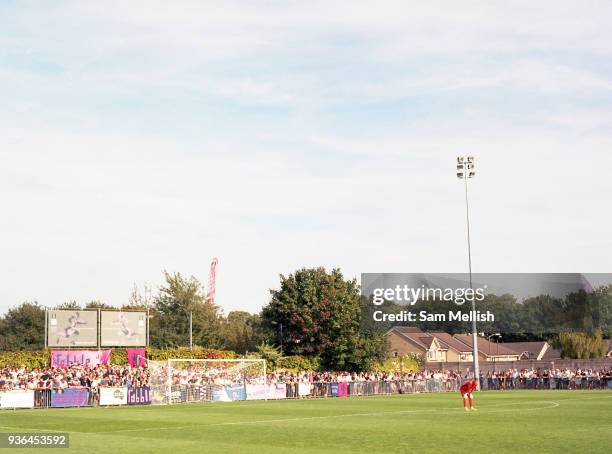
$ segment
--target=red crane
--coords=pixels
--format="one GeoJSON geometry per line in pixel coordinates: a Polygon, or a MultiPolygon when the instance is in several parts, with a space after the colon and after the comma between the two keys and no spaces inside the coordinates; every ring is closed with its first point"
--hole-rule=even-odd
{"type": "Polygon", "coordinates": [[[218,260],[215,256],[211,262],[209,274],[208,285],[207,300],[209,304],[214,305],[215,301],[216,271],[216,267],[218,263],[218,260]]]}

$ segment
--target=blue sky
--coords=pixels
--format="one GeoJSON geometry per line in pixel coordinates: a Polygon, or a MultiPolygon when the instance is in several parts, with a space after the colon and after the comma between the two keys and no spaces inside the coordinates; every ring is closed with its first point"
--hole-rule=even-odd
{"type": "Polygon", "coordinates": [[[217,298],[223,309],[259,310],[280,275],[304,266],[340,267],[350,278],[362,272],[460,272],[466,269],[462,188],[454,176],[454,158],[460,154],[476,155],[478,175],[472,185],[474,270],[480,272],[608,272],[612,247],[609,203],[612,133],[612,4],[608,2],[419,2],[291,1],[237,2],[13,2],[0,2],[0,229],[1,311],[28,299],[50,306],[73,299],[83,302],[95,299],[116,305],[125,302],[134,284],[160,286],[163,269],[195,275],[205,282],[211,257],[219,257],[217,298]]]}

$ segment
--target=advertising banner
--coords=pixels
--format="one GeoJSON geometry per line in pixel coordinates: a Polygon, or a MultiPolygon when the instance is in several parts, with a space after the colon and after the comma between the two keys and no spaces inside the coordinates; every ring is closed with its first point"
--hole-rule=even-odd
{"type": "Polygon", "coordinates": [[[298,388],[298,394],[301,396],[307,396],[311,394],[311,387],[310,383],[299,383],[298,388]]]}
{"type": "Polygon", "coordinates": [[[127,405],[128,393],[127,387],[100,387],[99,392],[100,398],[99,403],[101,406],[108,405],[127,405]]]}
{"type": "Polygon", "coordinates": [[[150,388],[147,386],[135,388],[131,387],[127,389],[127,405],[150,405],[152,401],[151,392],[150,388]]]}
{"type": "Polygon", "coordinates": [[[144,348],[128,348],[127,350],[128,362],[131,367],[146,366],[146,352],[144,348]]]}
{"type": "Polygon", "coordinates": [[[146,312],[101,311],[101,346],[146,346],[146,323],[147,319],[146,312]]]}
{"type": "Polygon", "coordinates": [[[98,347],[98,311],[72,310],[48,310],[48,345],[50,348],[59,347],[98,347]]]}
{"type": "Polygon", "coordinates": [[[96,366],[102,364],[109,364],[111,352],[111,350],[57,350],[51,351],[51,368],[64,368],[73,365],[96,366]]]}
{"type": "Polygon", "coordinates": [[[87,406],[89,401],[89,392],[87,388],[67,388],[59,391],[55,389],[51,391],[51,407],[70,407],[87,406]]]}
{"type": "Polygon", "coordinates": [[[331,383],[331,396],[334,397],[338,397],[338,383],[331,383]]]}
{"type": "Polygon", "coordinates": [[[213,401],[227,402],[246,399],[246,394],[245,385],[237,384],[232,385],[220,385],[214,386],[213,391],[213,401]]]}
{"type": "Polygon", "coordinates": [[[285,399],[286,397],[286,385],[284,384],[271,384],[269,385],[268,386],[268,391],[267,395],[268,399],[285,399]]]}
{"type": "Polygon", "coordinates": [[[264,400],[266,397],[266,385],[262,384],[246,384],[246,400],[264,400]]]}
{"type": "Polygon", "coordinates": [[[0,392],[0,408],[34,408],[34,391],[30,390],[28,391],[14,391],[0,392]]]}
{"type": "Polygon", "coordinates": [[[346,382],[339,382],[338,385],[338,397],[347,397],[348,395],[348,383],[346,382]]]}

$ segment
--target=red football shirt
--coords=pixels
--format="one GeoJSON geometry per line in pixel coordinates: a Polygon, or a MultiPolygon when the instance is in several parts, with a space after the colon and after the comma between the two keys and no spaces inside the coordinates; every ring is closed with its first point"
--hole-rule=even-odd
{"type": "Polygon", "coordinates": [[[468,382],[463,383],[460,388],[460,392],[463,394],[470,393],[477,388],[477,384],[476,383],[471,381],[466,381],[468,382]]]}

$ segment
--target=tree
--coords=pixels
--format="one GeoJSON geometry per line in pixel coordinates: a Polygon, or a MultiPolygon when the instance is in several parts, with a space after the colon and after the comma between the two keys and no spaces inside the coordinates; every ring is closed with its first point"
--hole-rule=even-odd
{"type": "Polygon", "coordinates": [[[55,307],[57,309],[68,309],[81,310],[82,308],[80,304],[75,300],[71,300],[73,301],[68,301],[60,304],[55,307]]]}
{"type": "Polygon", "coordinates": [[[259,315],[250,313],[243,311],[231,311],[228,315],[222,322],[221,330],[222,348],[242,354],[244,354],[250,351],[255,351],[257,347],[264,339],[261,329],[261,321],[259,315]]]}
{"type": "Polygon", "coordinates": [[[111,305],[106,304],[99,301],[91,301],[85,305],[85,309],[117,309],[117,308],[111,305]]]}
{"type": "Polygon", "coordinates": [[[44,337],[45,309],[36,302],[25,302],[14,308],[9,309],[3,318],[0,319],[0,350],[39,350],[44,348],[44,337]]]}
{"type": "Polygon", "coordinates": [[[216,349],[220,343],[220,319],[218,307],[206,303],[200,282],[194,277],[185,278],[179,273],[170,274],[164,270],[164,276],[166,280],[166,285],[160,288],[159,293],[154,299],[154,311],[152,311],[151,330],[151,342],[153,346],[164,347],[189,346],[189,318],[191,312],[193,316],[193,344],[216,349]]]}
{"type": "Polygon", "coordinates": [[[268,367],[272,370],[275,370],[278,363],[279,363],[281,356],[278,348],[274,346],[270,345],[266,343],[262,343],[256,347],[257,352],[260,358],[265,359],[268,367]]]}
{"type": "Polygon", "coordinates": [[[280,345],[282,340],[284,354],[292,355],[319,356],[323,367],[338,370],[359,370],[368,368],[372,363],[384,358],[387,347],[385,336],[372,330],[361,329],[361,296],[356,280],[345,280],[340,270],[335,269],[328,273],[323,267],[309,269],[303,268],[286,277],[281,275],[280,290],[271,290],[271,300],[262,310],[262,324],[272,335],[276,345],[280,345]],[[281,339],[281,323],[283,327],[283,334],[281,339]]]}
{"type": "Polygon", "coordinates": [[[608,346],[607,341],[603,339],[602,332],[598,330],[591,333],[583,333],[563,332],[559,334],[553,345],[560,350],[562,358],[584,359],[601,358],[605,357],[608,350],[608,346]]]}
{"type": "Polygon", "coordinates": [[[145,284],[142,293],[139,289],[135,282],[133,288],[128,299],[128,303],[122,306],[123,309],[134,309],[145,310],[152,307],[154,303],[152,296],[152,291],[149,285],[145,284]]]}

